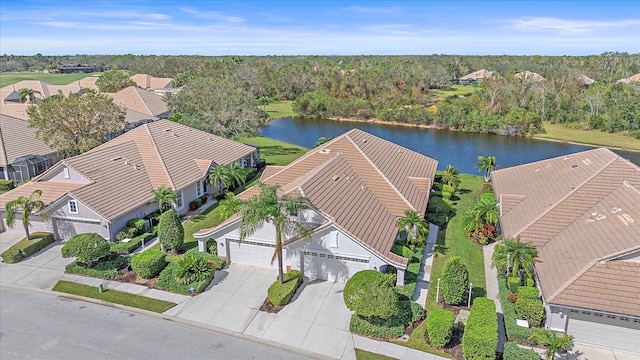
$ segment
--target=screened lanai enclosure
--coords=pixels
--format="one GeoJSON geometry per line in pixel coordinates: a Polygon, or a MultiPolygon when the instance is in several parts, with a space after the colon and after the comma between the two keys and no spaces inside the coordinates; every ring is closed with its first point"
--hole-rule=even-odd
{"type": "Polygon", "coordinates": [[[40,174],[53,165],[52,159],[38,155],[27,155],[16,158],[5,171],[8,171],[8,176],[9,180],[13,180],[16,184],[30,179],[40,174]]]}

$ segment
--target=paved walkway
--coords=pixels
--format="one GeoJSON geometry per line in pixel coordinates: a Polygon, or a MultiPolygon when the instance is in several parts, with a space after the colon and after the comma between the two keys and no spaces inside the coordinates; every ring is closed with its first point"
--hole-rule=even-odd
{"type": "Polygon", "coordinates": [[[493,243],[483,247],[485,272],[487,298],[494,300],[498,317],[498,330],[499,336],[498,351],[502,353],[504,344],[507,340],[505,329],[503,312],[499,298],[499,292],[497,274],[497,269],[491,267],[493,252],[494,248],[497,243],[493,243]]]}
{"type": "Polygon", "coordinates": [[[433,262],[433,257],[439,229],[438,225],[429,224],[429,236],[425,248],[425,252],[421,261],[421,268],[418,274],[417,279],[416,288],[412,298],[413,301],[419,304],[424,308],[426,304],[427,292],[429,287],[431,267],[433,262]]]}

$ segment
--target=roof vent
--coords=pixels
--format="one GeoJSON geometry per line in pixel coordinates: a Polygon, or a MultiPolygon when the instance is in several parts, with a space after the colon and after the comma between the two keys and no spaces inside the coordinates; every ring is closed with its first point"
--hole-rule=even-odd
{"type": "Polygon", "coordinates": [[[552,166],[551,162],[550,164],[549,162],[546,167],[548,168],[552,166]]]}
{"type": "Polygon", "coordinates": [[[572,164],[571,167],[573,169],[578,167],[578,165],[576,164],[572,164]]]}
{"type": "Polygon", "coordinates": [[[135,170],[139,170],[139,168],[137,164],[133,164],[134,171],[135,170]]]}
{"type": "Polygon", "coordinates": [[[598,214],[596,218],[598,220],[602,220],[606,218],[607,217],[603,214],[598,214]]]}
{"type": "Polygon", "coordinates": [[[339,175],[334,175],[332,178],[333,181],[337,181],[339,179],[339,175]]]}
{"type": "Polygon", "coordinates": [[[167,131],[165,132],[171,131],[171,128],[167,128],[163,131],[167,131]]]}
{"type": "Polygon", "coordinates": [[[332,150],[328,148],[324,148],[320,150],[319,153],[324,154],[329,154],[331,151],[332,150]]]}
{"type": "Polygon", "coordinates": [[[619,207],[614,207],[612,210],[612,214],[618,213],[619,212],[623,210],[619,207]]]}
{"type": "Polygon", "coordinates": [[[178,135],[174,132],[171,134],[176,137],[178,137],[178,135]]]}
{"type": "Polygon", "coordinates": [[[116,161],[122,159],[122,156],[117,156],[111,159],[112,161],[116,161]]]}
{"type": "Polygon", "coordinates": [[[367,143],[368,139],[366,138],[365,137],[362,141],[362,143],[367,143]]]}
{"type": "Polygon", "coordinates": [[[366,185],[362,185],[361,188],[362,192],[363,191],[367,190],[367,186],[366,185]]]}
{"type": "Polygon", "coordinates": [[[126,159],[125,158],[124,165],[129,165],[129,161],[126,159]]]}

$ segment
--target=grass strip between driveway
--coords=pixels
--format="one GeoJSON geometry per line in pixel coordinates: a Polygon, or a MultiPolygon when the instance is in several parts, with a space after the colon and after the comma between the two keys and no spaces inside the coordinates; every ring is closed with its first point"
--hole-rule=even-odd
{"type": "Polygon", "coordinates": [[[364,350],[358,349],[356,347],[355,351],[356,359],[359,360],[392,360],[396,358],[389,357],[381,354],[372,353],[364,350]]]}
{"type": "Polygon", "coordinates": [[[51,290],[65,293],[87,297],[102,300],[109,302],[123,305],[142,309],[158,313],[162,313],[178,304],[166,301],[114,290],[105,289],[101,294],[97,287],[61,280],[51,290]]]}

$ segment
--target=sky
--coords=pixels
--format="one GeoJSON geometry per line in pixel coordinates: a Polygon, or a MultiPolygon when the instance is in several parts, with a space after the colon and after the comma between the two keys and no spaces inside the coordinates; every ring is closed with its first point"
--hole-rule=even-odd
{"type": "Polygon", "coordinates": [[[20,55],[126,54],[185,55],[418,55],[441,54],[479,55],[588,55],[611,51],[640,53],[640,0],[612,1],[481,1],[477,0],[421,1],[234,1],[230,0],[116,1],[87,0],[59,1],[0,0],[0,53],[20,55]]]}

